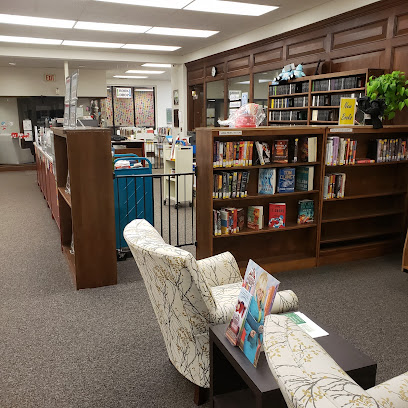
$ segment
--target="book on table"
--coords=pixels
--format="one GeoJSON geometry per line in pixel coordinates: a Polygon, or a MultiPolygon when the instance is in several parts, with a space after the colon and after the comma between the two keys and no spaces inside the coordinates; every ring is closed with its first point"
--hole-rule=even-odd
{"type": "Polygon", "coordinates": [[[261,350],[263,338],[263,327],[265,317],[270,313],[280,282],[253,261],[249,260],[243,282],[234,311],[226,332],[226,336],[232,345],[239,347],[252,364],[256,367],[258,362],[261,350]]]}

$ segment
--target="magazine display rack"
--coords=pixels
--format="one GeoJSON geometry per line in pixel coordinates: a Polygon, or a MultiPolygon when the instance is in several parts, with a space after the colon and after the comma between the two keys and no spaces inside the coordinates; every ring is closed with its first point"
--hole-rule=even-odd
{"type": "Polygon", "coordinates": [[[61,243],[61,249],[67,259],[74,282],[77,289],[89,288],[117,284],[117,273],[115,239],[115,224],[114,201],[112,176],[113,170],[110,140],[110,133],[109,129],[92,128],[73,130],[64,130],[60,128],[54,128],[54,141],[60,223],[61,243]],[[66,188],[68,179],[70,189],[66,188]]]}
{"type": "Polygon", "coordinates": [[[325,264],[378,256],[393,251],[401,251],[407,225],[408,187],[408,160],[380,162],[358,160],[355,164],[331,166],[326,165],[326,147],[328,138],[334,137],[356,139],[356,158],[367,158],[372,140],[408,138],[408,126],[386,126],[382,129],[375,130],[367,126],[336,127],[316,126],[297,126],[293,127],[268,127],[233,129],[219,128],[214,129],[200,128],[197,132],[197,226],[197,260],[229,250],[234,256],[243,272],[250,258],[271,273],[293,269],[301,269],[325,264]],[[268,142],[270,146],[274,140],[297,138],[317,137],[317,162],[275,163],[261,165],[226,167],[214,167],[214,142],[239,141],[254,141],[268,142]],[[307,191],[295,191],[291,193],[276,193],[272,195],[262,195],[257,193],[259,169],[264,168],[298,167],[299,166],[314,166],[313,190],[307,191]],[[213,198],[214,184],[214,174],[233,170],[250,170],[247,197],[224,198],[213,198]],[[235,234],[215,235],[213,231],[213,210],[228,207],[244,207],[245,227],[235,234]],[[343,198],[324,199],[324,177],[333,173],[346,173],[343,198]],[[268,228],[268,204],[286,202],[286,228],[268,228]],[[310,199],[314,201],[314,223],[296,224],[299,200],[310,199]],[[264,229],[256,230],[247,228],[247,210],[248,206],[263,206],[264,219],[264,229]]]}

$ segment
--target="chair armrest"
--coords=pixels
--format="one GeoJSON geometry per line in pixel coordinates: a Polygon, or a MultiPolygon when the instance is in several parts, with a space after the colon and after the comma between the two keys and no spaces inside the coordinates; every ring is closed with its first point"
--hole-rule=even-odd
{"type": "Polygon", "coordinates": [[[369,395],[373,397],[380,406],[384,408],[393,407],[404,408],[408,408],[408,372],[407,372],[390,380],[371,388],[366,391],[369,395]]]}
{"type": "Polygon", "coordinates": [[[298,298],[294,292],[290,290],[278,291],[277,293],[272,306],[271,313],[275,314],[291,312],[292,311],[297,311],[299,307],[298,302],[298,298]]]}
{"type": "Polygon", "coordinates": [[[206,283],[209,288],[217,286],[222,286],[228,284],[240,282],[243,280],[236,261],[233,255],[229,252],[224,252],[224,253],[203,259],[197,261],[200,276],[206,283]]]}

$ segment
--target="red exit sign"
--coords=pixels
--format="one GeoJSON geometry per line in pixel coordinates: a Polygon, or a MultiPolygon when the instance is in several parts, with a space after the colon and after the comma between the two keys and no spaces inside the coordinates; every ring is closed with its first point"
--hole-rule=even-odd
{"type": "Polygon", "coordinates": [[[44,74],[44,77],[45,81],[50,81],[55,82],[56,79],[55,74],[44,74]]]}

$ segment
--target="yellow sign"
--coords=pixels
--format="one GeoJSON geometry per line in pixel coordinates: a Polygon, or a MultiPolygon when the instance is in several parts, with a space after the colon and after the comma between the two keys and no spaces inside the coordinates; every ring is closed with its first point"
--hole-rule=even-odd
{"type": "Polygon", "coordinates": [[[354,125],[356,109],[356,98],[341,98],[340,105],[339,121],[338,125],[354,125]]]}

